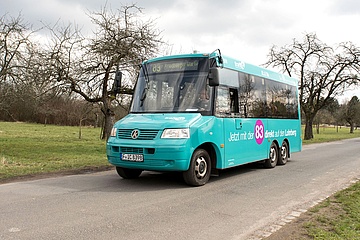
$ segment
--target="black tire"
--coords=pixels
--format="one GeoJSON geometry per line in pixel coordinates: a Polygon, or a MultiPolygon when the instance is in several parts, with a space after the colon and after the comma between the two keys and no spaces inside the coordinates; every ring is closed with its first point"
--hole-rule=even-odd
{"type": "Polygon", "coordinates": [[[277,164],[279,157],[277,144],[273,142],[271,143],[269,154],[269,158],[265,160],[264,164],[265,168],[274,168],[277,164]]]}
{"type": "Polygon", "coordinates": [[[187,171],[183,172],[183,176],[184,180],[188,185],[193,186],[200,186],[205,185],[208,181],[210,177],[211,173],[211,160],[209,155],[207,151],[203,149],[197,149],[193,154],[191,160],[189,168],[187,171]]]}
{"type": "Polygon", "coordinates": [[[142,172],[144,170],[138,169],[133,169],[118,167],[116,167],[116,172],[117,170],[118,175],[125,179],[131,179],[138,178],[142,172]]]}
{"type": "Polygon", "coordinates": [[[281,165],[285,165],[287,162],[289,157],[288,152],[289,154],[289,149],[288,145],[286,141],[283,141],[282,146],[280,148],[280,154],[278,159],[278,163],[276,164],[281,165]]]}

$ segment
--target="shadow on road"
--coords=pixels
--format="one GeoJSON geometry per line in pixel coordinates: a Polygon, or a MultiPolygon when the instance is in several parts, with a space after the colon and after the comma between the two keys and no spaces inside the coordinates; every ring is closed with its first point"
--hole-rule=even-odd
{"type": "MultiPolygon", "coordinates": [[[[108,185],[104,188],[100,189],[100,191],[113,191],[118,192],[124,191],[129,192],[154,191],[170,189],[193,188],[185,184],[182,177],[182,173],[178,172],[157,172],[145,171],[141,174],[139,178],[135,179],[123,179],[117,175],[116,170],[106,172],[109,173],[103,177],[104,185],[108,185]]],[[[252,163],[236,167],[219,171],[218,175],[212,175],[208,183],[204,187],[210,184],[213,184],[233,178],[240,178],[246,174],[250,173],[254,171],[266,171],[261,163],[252,163]]]]}

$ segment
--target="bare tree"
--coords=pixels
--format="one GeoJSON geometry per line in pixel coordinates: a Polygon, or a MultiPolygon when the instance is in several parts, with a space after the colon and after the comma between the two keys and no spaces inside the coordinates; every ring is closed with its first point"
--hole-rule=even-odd
{"type": "Polygon", "coordinates": [[[21,15],[15,18],[4,15],[0,20],[0,92],[2,97],[0,99],[0,110],[13,120],[31,120],[31,115],[37,110],[37,106],[42,105],[41,101],[46,101],[45,96],[52,97],[53,94],[49,94],[49,92],[56,91],[58,87],[49,81],[48,70],[47,57],[42,48],[41,44],[37,43],[34,37],[35,33],[39,30],[34,30],[22,19],[21,15]]]}
{"type": "Polygon", "coordinates": [[[270,50],[268,57],[267,66],[279,67],[290,76],[299,78],[299,96],[302,110],[305,116],[305,132],[304,139],[313,139],[313,129],[312,127],[314,119],[318,111],[326,106],[335,97],[342,94],[345,89],[352,85],[359,83],[360,61],[360,49],[350,42],[343,43],[339,44],[337,48],[330,47],[320,41],[315,34],[306,34],[302,42],[294,39],[292,44],[281,47],[273,46],[270,50]]]}
{"type": "Polygon", "coordinates": [[[7,100],[16,98],[14,95],[16,87],[14,86],[20,81],[22,69],[25,68],[23,61],[26,57],[27,51],[27,47],[30,43],[29,37],[32,33],[29,26],[24,21],[20,14],[17,18],[10,17],[6,14],[0,17],[0,92],[1,96],[0,101],[0,109],[13,119],[16,118],[11,111],[11,107],[7,100]]]}
{"type": "MultiPolygon", "coordinates": [[[[53,71],[56,75],[56,80],[65,84],[74,92],[80,95],[88,102],[101,104],[101,110],[104,115],[104,129],[102,138],[106,139],[109,137],[114,120],[114,116],[113,101],[118,97],[114,89],[114,75],[118,67],[126,76],[130,76],[135,70],[138,71],[138,67],[141,61],[153,56],[157,51],[158,45],[161,43],[160,32],[155,29],[154,22],[150,20],[144,22],[140,20],[139,15],[142,9],[134,5],[124,6],[115,12],[109,11],[104,7],[100,12],[91,13],[89,16],[96,28],[94,36],[86,38],[82,37],[77,29],[73,29],[69,27],[57,31],[53,30],[54,44],[51,55],[51,59],[53,71]]],[[[123,94],[132,94],[132,86],[134,81],[124,81],[120,93],[123,94]]]]}

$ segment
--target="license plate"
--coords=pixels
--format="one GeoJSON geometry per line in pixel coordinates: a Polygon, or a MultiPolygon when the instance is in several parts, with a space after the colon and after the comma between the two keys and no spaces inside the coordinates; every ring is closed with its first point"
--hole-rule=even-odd
{"type": "Polygon", "coordinates": [[[121,154],[121,159],[125,161],[143,162],[144,161],[143,156],[142,154],[121,154]]]}

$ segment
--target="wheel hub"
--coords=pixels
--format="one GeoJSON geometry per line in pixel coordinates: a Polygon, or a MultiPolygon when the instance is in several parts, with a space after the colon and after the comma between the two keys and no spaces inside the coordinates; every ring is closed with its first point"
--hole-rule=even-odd
{"type": "Polygon", "coordinates": [[[282,147],[281,150],[281,155],[282,159],[285,159],[287,156],[286,147],[282,147]]]}
{"type": "Polygon", "coordinates": [[[275,162],[276,158],[276,150],[273,148],[271,148],[270,151],[270,159],[272,163],[275,162]]]}
{"type": "Polygon", "coordinates": [[[206,175],[207,171],[207,164],[204,158],[203,157],[199,157],[196,161],[195,166],[195,171],[196,175],[198,178],[202,178],[206,175]]]}

